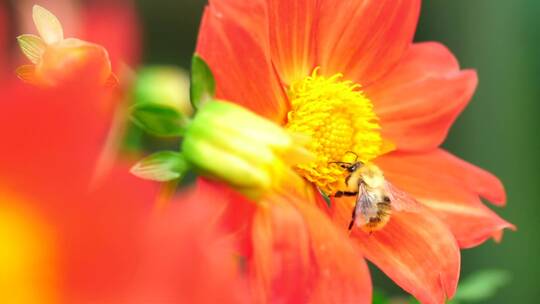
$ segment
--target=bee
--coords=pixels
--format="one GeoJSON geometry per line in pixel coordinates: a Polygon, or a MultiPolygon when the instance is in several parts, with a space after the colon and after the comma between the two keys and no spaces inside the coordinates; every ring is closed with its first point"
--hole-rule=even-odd
{"type": "Polygon", "coordinates": [[[332,162],[345,169],[349,173],[345,180],[344,189],[336,192],[333,197],[352,196],[356,196],[356,203],[353,209],[351,221],[348,228],[350,232],[355,224],[365,231],[371,233],[382,229],[389,221],[391,216],[392,210],[410,210],[416,207],[417,202],[406,193],[399,190],[386,180],[382,171],[379,167],[372,163],[365,163],[356,160],[352,163],[342,162],[332,162]]]}

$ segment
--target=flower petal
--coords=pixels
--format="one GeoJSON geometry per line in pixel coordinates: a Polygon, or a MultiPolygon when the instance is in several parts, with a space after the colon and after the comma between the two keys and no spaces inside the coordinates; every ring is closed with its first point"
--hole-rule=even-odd
{"type": "Polygon", "coordinates": [[[27,83],[35,85],[39,85],[39,81],[36,76],[36,70],[35,65],[23,65],[19,67],[18,67],[15,72],[18,78],[27,83]]]}
{"type": "Polygon", "coordinates": [[[251,259],[255,266],[253,276],[258,285],[260,297],[270,296],[266,298],[270,303],[278,302],[295,303],[371,303],[371,284],[366,263],[358,250],[343,231],[339,231],[326,215],[314,204],[309,203],[314,200],[298,192],[291,191],[285,194],[268,197],[263,203],[263,207],[259,207],[253,223],[253,239],[254,253],[251,259]]]}
{"type": "Polygon", "coordinates": [[[46,45],[42,39],[38,36],[29,34],[25,34],[17,37],[18,42],[22,52],[31,62],[35,64],[38,63],[44,51],[45,51],[46,45]]]}
{"type": "Polygon", "coordinates": [[[319,9],[317,0],[299,0],[295,1],[285,0],[267,0],[267,8],[269,23],[269,41],[272,61],[282,80],[286,83],[290,84],[309,75],[314,67],[315,53],[314,43],[315,21],[319,9]]]}
{"type": "Polygon", "coordinates": [[[214,216],[207,221],[210,225],[217,222],[229,233],[230,239],[236,241],[238,254],[252,289],[253,302],[260,303],[272,303],[278,301],[289,303],[306,302],[310,285],[312,281],[310,264],[309,239],[302,217],[289,202],[281,200],[258,204],[249,201],[223,184],[198,178],[197,188],[194,197],[204,197],[210,202],[219,202],[223,204],[222,211],[218,216],[214,216]]]}
{"type": "MultiPolygon", "coordinates": [[[[403,289],[410,293],[423,303],[444,303],[445,299],[452,297],[456,290],[459,275],[460,263],[460,252],[456,240],[443,222],[426,208],[419,206],[417,212],[393,212],[387,225],[381,230],[369,234],[359,229],[353,229],[352,238],[359,245],[364,256],[378,267],[403,289]]],[[[344,198],[335,201],[335,217],[345,228],[350,218],[350,206],[344,198]]]]}
{"type": "Polygon", "coordinates": [[[498,178],[485,170],[471,164],[442,149],[436,149],[430,152],[418,153],[394,152],[394,153],[381,157],[378,162],[385,169],[393,170],[400,168],[400,172],[407,172],[407,174],[416,172],[427,179],[436,178],[443,180],[447,180],[462,186],[463,188],[488,200],[498,206],[504,206],[506,201],[506,195],[504,187],[498,178]]]}
{"type": "Polygon", "coordinates": [[[256,41],[266,46],[268,42],[268,22],[266,14],[266,0],[252,0],[248,1],[242,0],[209,0],[212,9],[228,17],[238,23],[243,28],[256,37],[256,41]]]}
{"type": "Polygon", "coordinates": [[[456,61],[452,54],[443,46],[437,43],[420,43],[410,48],[399,65],[389,74],[371,87],[366,88],[366,92],[375,105],[375,110],[381,120],[382,132],[384,136],[396,144],[399,150],[424,150],[438,147],[444,140],[451,125],[470,100],[476,88],[477,82],[476,72],[471,70],[460,71],[456,61]]]}
{"type": "Polygon", "coordinates": [[[420,0],[344,0],[340,1],[322,0],[320,22],[318,26],[317,43],[318,55],[321,72],[330,75],[340,72],[344,74],[345,78],[353,80],[365,86],[369,85],[386,73],[397,64],[402,55],[412,42],[420,10],[420,0]]]}
{"type": "Polygon", "coordinates": [[[494,212],[488,208],[479,200],[474,201],[469,198],[469,202],[465,203],[456,199],[441,200],[425,199],[419,197],[419,201],[433,210],[448,226],[458,241],[460,248],[470,248],[475,247],[483,243],[491,237],[497,242],[501,241],[503,230],[507,228],[515,230],[515,226],[501,218],[494,212]]]}
{"type": "Polygon", "coordinates": [[[198,183],[197,188],[178,197],[150,222],[149,229],[136,239],[143,240],[141,263],[133,286],[126,294],[127,298],[125,303],[248,303],[249,295],[236,249],[236,240],[230,237],[221,225],[215,219],[219,217],[228,198],[222,185],[204,183],[198,183]]]}
{"type": "Polygon", "coordinates": [[[63,34],[63,29],[61,24],[57,17],[49,11],[42,7],[38,5],[33,5],[33,19],[37,29],[40,35],[43,39],[46,44],[52,44],[60,42],[64,39],[63,34]]]}
{"type": "MultiPolygon", "coordinates": [[[[208,63],[214,74],[217,86],[217,97],[235,102],[252,110],[257,113],[280,123],[284,120],[288,105],[287,100],[272,66],[264,42],[257,41],[256,36],[251,34],[249,28],[244,27],[247,19],[242,19],[238,22],[234,19],[237,15],[228,16],[226,11],[218,11],[219,6],[212,5],[206,8],[202,21],[197,48],[197,53],[208,63]]],[[[255,23],[255,27],[261,26],[255,23]]]]}
{"type": "Polygon", "coordinates": [[[87,184],[94,172],[94,165],[99,157],[112,113],[103,113],[102,105],[112,105],[113,101],[104,89],[91,86],[77,85],[61,87],[50,90],[41,89],[26,85],[18,81],[14,84],[6,82],[0,93],[0,101],[2,108],[0,115],[2,145],[13,148],[0,150],[0,183],[15,191],[31,195],[57,195],[70,193],[75,195],[87,191],[87,184]],[[28,181],[32,181],[32,186],[28,188],[28,181]],[[71,185],[66,188],[60,185],[71,185]]]}
{"type": "Polygon", "coordinates": [[[317,280],[309,303],[371,303],[372,287],[368,269],[364,259],[345,233],[339,230],[315,204],[302,200],[294,205],[304,217],[311,240],[311,249],[317,271],[317,280]]]}
{"type": "Polygon", "coordinates": [[[140,263],[140,241],[146,227],[146,222],[150,217],[157,192],[157,184],[141,180],[130,174],[128,166],[117,164],[98,183],[93,185],[91,193],[80,194],[73,200],[64,200],[60,202],[57,214],[58,219],[52,220],[59,229],[59,242],[61,246],[61,259],[62,273],[61,284],[66,301],[70,303],[89,303],[90,299],[102,303],[109,303],[118,302],[108,298],[122,294],[126,294],[126,290],[130,290],[128,285],[140,263]]]}
{"type": "Polygon", "coordinates": [[[449,227],[462,248],[470,248],[480,244],[491,237],[497,240],[503,229],[508,228],[515,229],[513,225],[504,220],[482,203],[479,197],[488,191],[491,187],[491,196],[499,191],[504,198],[504,190],[498,180],[490,174],[461,160],[442,150],[437,150],[433,152],[420,154],[393,153],[382,157],[376,161],[384,171],[386,176],[390,181],[417,198],[422,203],[434,211],[449,227]]]}
{"type": "Polygon", "coordinates": [[[259,207],[254,218],[252,236],[254,250],[252,258],[253,264],[251,268],[255,284],[255,291],[259,296],[260,302],[275,303],[279,302],[288,303],[307,303],[311,283],[310,270],[309,236],[301,215],[288,202],[276,201],[271,203],[267,207],[259,207]]]}

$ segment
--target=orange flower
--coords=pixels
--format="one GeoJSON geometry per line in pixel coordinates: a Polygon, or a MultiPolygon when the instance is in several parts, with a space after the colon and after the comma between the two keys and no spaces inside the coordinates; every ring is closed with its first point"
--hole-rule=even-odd
{"type": "MultiPolygon", "coordinates": [[[[297,1],[275,0],[213,0],[205,10],[196,52],[207,61],[215,75],[218,98],[234,101],[280,124],[289,130],[312,137],[309,148],[317,157],[316,161],[296,167],[296,171],[314,186],[331,195],[341,189],[348,172],[330,162],[352,162],[352,154],[364,163],[373,163],[380,167],[388,180],[417,199],[421,204],[414,210],[394,210],[387,225],[370,234],[354,227],[351,238],[364,256],[377,265],[399,285],[424,303],[440,303],[454,295],[459,275],[460,261],[459,248],[473,247],[492,237],[500,240],[503,228],[514,228],[481,203],[481,196],[498,205],[505,204],[505,192],[499,180],[489,173],[463,161],[439,148],[453,122],[469,101],[477,85],[476,71],[461,70],[454,56],[443,45],[433,42],[412,44],[420,7],[420,0],[391,1],[357,0],[336,1],[328,0],[305,0],[297,1]]],[[[278,204],[269,208],[279,210],[257,221],[273,221],[273,244],[292,237],[277,227],[294,221],[286,206],[278,204]]],[[[334,199],[330,213],[337,224],[345,230],[355,203],[354,199],[334,199]]],[[[312,198],[309,204],[293,203],[294,208],[312,208],[318,199],[312,198]]],[[[308,228],[317,213],[303,213],[308,228]]],[[[310,236],[330,242],[320,234],[326,231],[312,230],[310,236]]],[[[262,239],[269,231],[257,231],[262,239]]],[[[289,240],[298,247],[302,240],[289,240]]],[[[258,229],[266,229],[263,222],[258,229]]]]}
{"type": "Polygon", "coordinates": [[[97,183],[93,178],[95,169],[110,120],[94,107],[108,97],[106,88],[65,85],[44,89],[26,85],[18,83],[3,83],[0,92],[0,135],[2,142],[0,153],[0,303],[247,303],[247,293],[237,265],[233,240],[226,237],[225,229],[209,221],[221,212],[221,208],[218,189],[205,189],[196,196],[189,196],[157,214],[153,212],[157,191],[155,184],[140,180],[129,174],[127,165],[118,160],[97,183]]]}
{"type": "MultiPolygon", "coordinates": [[[[152,178],[156,180],[169,180],[182,175],[186,163],[202,174],[216,180],[226,181],[229,186],[253,201],[249,201],[238,194],[228,195],[232,191],[211,182],[209,187],[217,187],[226,199],[225,211],[221,219],[231,227],[231,236],[238,240],[238,254],[242,261],[252,290],[254,303],[360,303],[369,302],[371,298],[371,286],[366,264],[359,252],[347,238],[318,207],[304,202],[315,200],[310,188],[304,191],[305,184],[290,166],[311,161],[312,157],[301,144],[305,140],[300,136],[291,136],[283,128],[237,105],[221,101],[210,101],[199,108],[185,132],[181,152],[176,164],[160,166],[160,155],[175,156],[174,152],[152,156],[142,161],[132,172],[144,178],[152,178]]],[[[203,179],[200,184],[208,184],[203,179]]]]}

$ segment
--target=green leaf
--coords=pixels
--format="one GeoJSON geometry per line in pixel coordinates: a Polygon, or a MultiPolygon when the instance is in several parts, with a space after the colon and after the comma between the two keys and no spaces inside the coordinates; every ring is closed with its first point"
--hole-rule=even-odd
{"type": "Polygon", "coordinates": [[[130,171],[131,173],[140,178],[150,180],[162,182],[170,181],[182,178],[189,168],[189,167],[182,154],[178,152],[168,151],[162,151],[151,155],[145,158],[132,167],[130,171]]]}
{"type": "Polygon", "coordinates": [[[172,107],[165,105],[153,103],[137,103],[131,109],[131,120],[138,126],[149,133],[154,135],[167,137],[182,136],[189,121],[190,120],[177,110],[172,107]]]}
{"type": "Polygon", "coordinates": [[[372,303],[375,304],[388,304],[389,302],[389,301],[383,293],[378,290],[374,290],[373,292],[372,303]]]}
{"type": "Polygon", "coordinates": [[[501,270],[484,270],[471,275],[464,280],[459,284],[457,292],[453,300],[455,302],[465,301],[466,302],[484,302],[488,299],[494,296],[498,289],[508,284],[511,279],[510,275],[507,271],[501,270]]]}
{"type": "Polygon", "coordinates": [[[202,105],[210,100],[214,98],[216,86],[214,77],[212,72],[210,68],[204,60],[196,54],[192,57],[191,76],[191,81],[190,92],[191,102],[194,108],[197,109],[202,105]]]}

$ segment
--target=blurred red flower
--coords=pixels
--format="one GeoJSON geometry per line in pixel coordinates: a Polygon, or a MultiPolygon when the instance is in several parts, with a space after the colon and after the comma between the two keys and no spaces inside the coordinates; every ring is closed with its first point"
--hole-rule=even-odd
{"type": "Polygon", "coordinates": [[[0,241],[2,249],[0,256],[0,303],[180,303],[187,302],[210,303],[245,303],[246,291],[241,279],[233,243],[220,226],[211,222],[221,210],[219,188],[210,188],[184,198],[157,213],[154,206],[157,195],[156,184],[140,180],[129,174],[129,166],[119,159],[106,174],[95,180],[95,166],[100,154],[111,118],[99,109],[99,105],[110,101],[115,95],[95,83],[70,81],[70,84],[46,89],[33,87],[19,83],[4,84],[0,92],[0,135],[2,142],[0,153],[0,241]]]}

